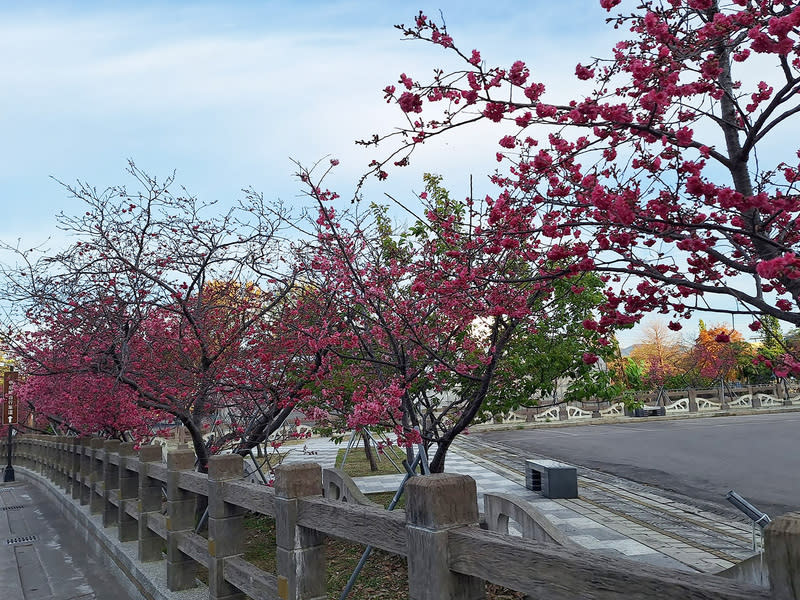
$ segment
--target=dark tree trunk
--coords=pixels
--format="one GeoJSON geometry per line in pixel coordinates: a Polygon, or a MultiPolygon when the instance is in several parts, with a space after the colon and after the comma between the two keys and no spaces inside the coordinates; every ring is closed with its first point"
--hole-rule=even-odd
{"type": "Polygon", "coordinates": [[[446,455],[452,442],[452,438],[446,438],[448,439],[443,439],[438,442],[436,451],[429,464],[430,473],[443,473],[445,468],[446,455]]]}
{"type": "Polygon", "coordinates": [[[370,469],[373,473],[374,472],[378,471],[378,467],[374,453],[372,449],[369,435],[367,430],[362,430],[361,435],[362,440],[364,445],[364,449],[366,457],[369,463],[370,469]]]}

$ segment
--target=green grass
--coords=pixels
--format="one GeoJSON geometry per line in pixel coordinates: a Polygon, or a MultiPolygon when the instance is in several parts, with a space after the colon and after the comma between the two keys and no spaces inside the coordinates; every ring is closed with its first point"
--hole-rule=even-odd
{"type": "MultiPolygon", "coordinates": [[[[341,465],[346,449],[344,448],[339,449],[336,460],[336,466],[352,477],[356,477],[377,475],[398,474],[398,472],[389,460],[387,455],[380,456],[380,461],[376,457],[376,462],[378,467],[378,471],[371,471],[370,466],[362,446],[358,448],[352,448],[343,467],[341,465]]],[[[385,453],[390,455],[399,468],[402,469],[401,461],[405,458],[405,454],[393,447],[384,449],[385,453]]]]}
{"type": "MultiPolygon", "coordinates": [[[[392,492],[384,492],[368,494],[366,497],[387,509],[396,492],[390,491],[392,492]]],[[[394,510],[400,510],[405,508],[406,498],[405,494],[401,496],[401,497],[397,505],[394,510]]]]}

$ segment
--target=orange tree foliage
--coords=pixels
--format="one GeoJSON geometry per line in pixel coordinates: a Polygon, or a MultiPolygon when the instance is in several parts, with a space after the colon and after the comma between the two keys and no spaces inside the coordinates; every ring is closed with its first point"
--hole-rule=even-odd
{"type": "Polygon", "coordinates": [[[726,380],[733,378],[739,374],[745,366],[751,364],[755,355],[752,345],[745,341],[741,333],[724,325],[716,325],[708,329],[701,321],[699,334],[696,340],[693,352],[696,368],[701,376],[711,379],[722,378],[726,380]]]}
{"type": "Polygon", "coordinates": [[[644,383],[646,387],[657,387],[663,385],[671,386],[670,381],[682,375],[688,370],[687,359],[689,353],[682,343],[679,335],[669,330],[663,322],[654,321],[645,325],[641,342],[632,350],[630,358],[642,366],[644,373],[644,383]]]}

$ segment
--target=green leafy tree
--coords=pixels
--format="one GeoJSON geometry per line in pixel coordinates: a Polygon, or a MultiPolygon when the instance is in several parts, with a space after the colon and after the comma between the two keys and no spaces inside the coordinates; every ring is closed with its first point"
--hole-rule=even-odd
{"type": "Polygon", "coordinates": [[[776,317],[768,315],[762,315],[759,320],[761,327],[759,331],[759,342],[760,340],[759,353],[766,358],[773,360],[784,354],[787,350],[787,346],[786,341],[781,331],[780,322],[776,317]]]}
{"type": "Polygon", "coordinates": [[[496,385],[487,400],[487,408],[496,413],[539,404],[545,397],[557,402],[594,398],[611,400],[622,392],[623,386],[613,383],[613,375],[606,367],[617,353],[615,341],[606,339],[591,328],[597,309],[605,300],[602,281],[594,274],[584,274],[578,278],[555,282],[552,297],[538,301],[547,305],[548,318],[520,330],[507,346],[496,385]]]}
{"type": "Polygon", "coordinates": [[[646,370],[644,361],[635,359],[630,357],[625,357],[622,367],[626,387],[631,390],[642,390],[646,389],[645,379],[646,375],[646,370]]]}
{"type": "MultiPolygon", "coordinates": [[[[607,339],[592,328],[598,307],[606,301],[603,280],[591,273],[582,273],[574,277],[554,281],[549,295],[533,299],[534,311],[547,317],[517,329],[504,351],[496,382],[485,401],[485,414],[504,413],[521,407],[538,405],[544,397],[556,402],[592,398],[610,399],[619,395],[624,387],[614,383],[615,376],[605,367],[617,356],[616,341],[607,339]]],[[[427,173],[422,177],[425,182],[425,198],[441,220],[453,219],[462,223],[466,210],[465,204],[454,200],[443,185],[441,176],[427,173]]],[[[438,233],[419,221],[410,227],[405,235],[419,239],[438,233]]],[[[521,262],[510,267],[518,274],[530,271],[530,266],[521,262]]],[[[440,239],[440,253],[452,249],[447,239],[440,239]]],[[[481,336],[480,323],[464,335],[481,336]]]]}
{"type": "MultiPolygon", "coordinates": [[[[519,327],[504,351],[496,382],[487,396],[484,406],[486,414],[504,413],[521,407],[536,405],[545,396],[557,401],[579,400],[591,397],[611,398],[620,394],[622,388],[614,384],[605,366],[616,354],[616,342],[608,339],[592,329],[597,310],[606,300],[603,290],[605,285],[599,277],[590,273],[583,273],[572,278],[554,281],[549,295],[535,298],[532,307],[536,313],[547,316],[534,323],[519,327]],[[559,395],[559,387],[566,384],[566,389],[559,395]]],[[[442,184],[442,176],[428,173],[423,176],[425,187],[424,197],[440,221],[453,220],[462,224],[467,210],[464,202],[456,201],[442,184]]],[[[402,237],[419,240],[442,233],[418,220],[402,237]]],[[[517,274],[529,272],[531,267],[522,262],[510,266],[517,274]]],[[[453,249],[447,238],[439,238],[439,251],[443,253],[453,249]]],[[[481,336],[480,323],[472,331],[464,332],[465,336],[481,336]]]]}

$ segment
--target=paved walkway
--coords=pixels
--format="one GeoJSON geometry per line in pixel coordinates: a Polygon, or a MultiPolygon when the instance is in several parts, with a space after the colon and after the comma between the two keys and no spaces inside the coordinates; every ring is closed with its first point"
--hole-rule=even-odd
{"type": "MultiPolygon", "coordinates": [[[[470,475],[476,480],[481,508],[484,492],[499,492],[517,495],[532,503],[576,543],[588,549],[614,554],[649,564],[696,572],[715,573],[725,569],[753,554],[752,528],[750,524],[726,511],[644,485],[578,466],[579,499],[551,500],[524,488],[524,460],[541,456],[523,456],[515,449],[496,442],[487,443],[478,436],[466,436],[455,443],[446,461],[446,471],[470,475]]],[[[312,438],[306,444],[292,449],[284,462],[316,461],[325,467],[333,467],[339,447],[326,439],[312,438]]],[[[401,474],[355,478],[357,484],[364,493],[395,491],[402,478],[401,474]]]]}
{"type": "MultiPolygon", "coordinates": [[[[598,523],[618,536],[648,548],[654,553],[671,560],[667,561],[652,555],[627,556],[653,564],[667,564],[671,561],[677,561],[690,570],[709,573],[719,572],[753,554],[752,526],[746,519],[723,509],[628,480],[578,466],[579,499],[569,500],[549,500],[565,510],[571,510],[578,516],[598,523]]],[[[499,443],[488,443],[478,438],[467,438],[456,444],[456,451],[470,457],[475,463],[524,485],[524,459],[545,458],[540,456],[521,455],[519,451],[499,443]]],[[[565,530],[575,541],[588,548],[605,548],[602,537],[596,542],[582,533],[565,530]]],[[[592,529],[586,520],[580,522],[588,529],[592,529]]],[[[614,547],[615,541],[611,540],[610,547],[614,547]]]]}
{"type": "Polygon", "coordinates": [[[5,600],[103,600],[107,599],[124,600],[128,597],[101,565],[94,561],[78,536],[62,518],[53,502],[40,490],[20,477],[20,481],[0,484],[0,599],[5,600]]]}

